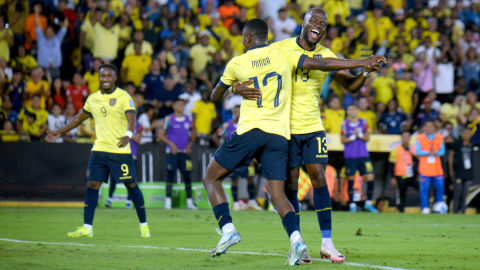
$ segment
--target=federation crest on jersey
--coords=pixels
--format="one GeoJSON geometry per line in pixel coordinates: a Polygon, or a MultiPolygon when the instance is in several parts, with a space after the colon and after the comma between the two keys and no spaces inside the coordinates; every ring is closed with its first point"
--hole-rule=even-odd
{"type": "Polygon", "coordinates": [[[116,103],[116,98],[112,98],[111,100],[110,98],[110,104],[109,102],[110,106],[114,106],[116,103]]]}
{"type": "Polygon", "coordinates": [[[322,58],[322,55],[320,54],[313,54],[313,58],[322,58]]]}

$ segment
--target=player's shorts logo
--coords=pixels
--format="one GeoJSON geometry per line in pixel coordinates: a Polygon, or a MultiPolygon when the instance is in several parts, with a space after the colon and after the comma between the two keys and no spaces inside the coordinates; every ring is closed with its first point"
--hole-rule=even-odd
{"type": "Polygon", "coordinates": [[[116,98],[112,98],[111,100],[110,98],[110,104],[109,102],[110,106],[114,106],[116,103],[116,98]]]}

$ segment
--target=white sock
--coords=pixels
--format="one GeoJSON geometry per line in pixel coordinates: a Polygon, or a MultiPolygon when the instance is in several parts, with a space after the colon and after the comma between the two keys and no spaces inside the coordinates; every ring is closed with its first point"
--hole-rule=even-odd
{"type": "Polygon", "coordinates": [[[331,245],[333,245],[332,239],[330,238],[322,238],[322,246],[331,245]]]}
{"type": "Polygon", "coordinates": [[[171,203],[171,198],[170,197],[166,197],[165,199],[165,203],[171,203]]]}
{"type": "Polygon", "coordinates": [[[193,204],[193,202],[192,198],[187,198],[187,204],[193,204]]]}
{"type": "Polygon", "coordinates": [[[148,226],[148,222],[143,222],[145,223],[140,223],[140,226],[145,226],[143,225],[148,226]]]}
{"type": "Polygon", "coordinates": [[[83,227],[87,229],[92,230],[93,226],[90,224],[84,224],[83,227]]]}
{"type": "Polygon", "coordinates": [[[356,207],[356,203],[354,202],[352,202],[352,204],[351,202],[349,206],[352,207],[356,207]]]}
{"type": "Polygon", "coordinates": [[[372,201],[370,200],[366,200],[365,203],[367,205],[372,205],[372,201]]]}
{"type": "Polygon", "coordinates": [[[229,223],[225,224],[222,228],[222,232],[225,234],[231,233],[231,232],[235,231],[235,227],[234,227],[233,223],[229,223]]]}
{"type": "Polygon", "coordinates": [[[292,245],[298,241],[298,239],[302,238],[301,237],[300,233],[298,232],[300,231],[295,231],[290,235],[290,239],[291,245],[292,245]]]}

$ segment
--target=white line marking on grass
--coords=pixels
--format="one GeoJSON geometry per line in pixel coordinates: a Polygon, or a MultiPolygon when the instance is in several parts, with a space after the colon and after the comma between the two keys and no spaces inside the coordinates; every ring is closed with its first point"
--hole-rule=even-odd
{"type": "MultiPolygon", "coordinates": [[[[61,245],[84,246],[98,247],[103,245],[88,244],[66,243],[42,242],[38,241],[30,241],[20,240],[14,239],[0,238],[0,241],[12,242],[23,243],[40,244],[61,245]]],[[[174,248],[166,247],[144,246],[126,246],[122,245],[120,246],[104,245],[110,247],[135,248],[155,249],[170,250],[190,251],[205,252],[211,252],[211,250],[202,249],[186,248],[174,248]]],[[[414,270],[416,269],[411,269],[392,267],[376,265],[372,265],[360,263],[348,262],[343,262],[343,264],[347,265],[372,268],[390,270],[414,270]]],[[[248,251],[228,251],[228,253],[241,254],[257,255],[268,256],[272,256],[289,257],[285,254],[273,253],[247,252],[248,251]]],[[[317,258],[312,258],[313,261],[331,262],[330,260],[317,258]]]]}
{"type": "MultiPolygon", "coordinates": [[[[411,226],[416,227],[437,227],[435,226],[442,227],[458,227],[462,226],[471,227],[479,227],[480,225],[480,224],[390,224],[387,226],[397,226],[404,227],[402,226],[409,227],[411,226]]],[[[374,224],[377,226],[385,226],[385,224],[374,224]]]]}

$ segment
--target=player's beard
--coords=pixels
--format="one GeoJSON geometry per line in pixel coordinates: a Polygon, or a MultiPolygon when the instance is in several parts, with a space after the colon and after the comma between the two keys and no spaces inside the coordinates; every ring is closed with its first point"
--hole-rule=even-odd
{"type": "Polygon", "coordinates": [[[306,31],[304,27],[302,33],[303,33],[303,37],[305,41],[310,47],[314,47],[320,42],[323,37],[323,35],[326,33],[324,32],[320,37],[319,35],[318,41],[313,42],[315,43],[310,42],[309,36],[309,32],[311,31],[306,31]]]}

